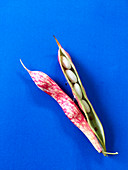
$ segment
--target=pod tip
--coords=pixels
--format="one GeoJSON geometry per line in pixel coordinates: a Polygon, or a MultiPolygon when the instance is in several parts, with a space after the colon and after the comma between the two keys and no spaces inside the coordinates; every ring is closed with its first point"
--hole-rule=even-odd
{"type": "Polygon", "coordinates": [[[61,46],[59,42],[53,34],[54,39],[55,39],[58,46],[60,49],[61,46]]]}
{"type": "Polygon", "coordinates": [[[29,72],[31,71],[27,69],[23,63],[21,59],[20,58],[20,62],[26,71],[27,70],[29,72]]]}

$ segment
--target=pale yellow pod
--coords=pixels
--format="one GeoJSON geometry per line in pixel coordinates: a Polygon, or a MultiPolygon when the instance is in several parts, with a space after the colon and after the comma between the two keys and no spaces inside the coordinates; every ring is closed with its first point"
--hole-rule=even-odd
{"type": "Polygon", "coordinates": [[[70,56],[62,47],[54,35],[54,37],[57,43],[59,48],[58,53],[58,60],[61,67],[63,73],[72,90],[73,94],[77,101],[79,106],[83,112],[84,116],[86,117],[87,121],[88,122],[90,127],[96,136],[99,142],[102,147],[102,152],[104,155],[105,157],[107,154],[111,154],[114,155],[118,153],[112,153],[106,152],[105,140],[105,136],[103,127],[93,107],[88,98],[86,93],[79,76],[77,71],[72,61],[70,56]],[[62,64],[62,56],[66,57],[66,58],[69,62],[71,65],[71,70],[65,70],[64,66],[62,64]],[[77,83],[79,85],[80,89],[74,88],[74,83],[77,83]],[[82,92],[82,97],[81,99],[81,94],[82,92]],[[80,91],[81,89],[81,92],[80,91]]]}

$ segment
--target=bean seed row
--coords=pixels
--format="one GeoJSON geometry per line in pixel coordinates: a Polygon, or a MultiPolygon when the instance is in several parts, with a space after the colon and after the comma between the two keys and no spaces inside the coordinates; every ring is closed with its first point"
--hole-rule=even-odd
{"type": "Polygon", "coordinates": [[[64,56],[60,57],[62,58],[62,65],[65,69],[65,72],[70,81],[73,85],[75,91],[79,97],[81,101],[84,106],[87,113],[89,113],[90,112],[90,108],[88,104],[82,97],[83,97],[81,88],[78,82],[77,78],[75,74],[71,69],[72,68],[70,63],[66,57],[64,56]]]}

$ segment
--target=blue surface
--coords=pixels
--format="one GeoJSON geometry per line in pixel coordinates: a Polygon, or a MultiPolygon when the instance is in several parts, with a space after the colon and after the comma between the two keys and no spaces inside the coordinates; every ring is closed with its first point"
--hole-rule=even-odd
{"type": "Polygon", "coordinates": [[[24,0],[20,1],[12,0],[5,0],[0,2],[0,97],[0,170],[80,170],[105,169],[109,170],[114,169],[122,169],[124,170],[128,168],[128,143],[128,120],[128,64],[128,2],[125,0],[117,0],[113,1],[109,0],[82,0],[78,1],[68,0],[55,0],[51,1],[31,0],[24,0]],[[69,86],[65,86],[66,81],[59,66],[57,58],[57,53],[58,47],[52,35],[55,35],[64,48],[69,52],[78,71],[89,98],[93,105],[104,127],[106,138],[107,151],[113,152],[118,151],[119,155],[115,156],[105,157],[96,151],[85,136],[71,123],[57,103],[49,96],[38,89],[32,81],[30,77],[20,64],[19,59],[21,58],[24,63],[29,69],[43,71],[59,84],[62,89],[73,99],[69,86]]]}

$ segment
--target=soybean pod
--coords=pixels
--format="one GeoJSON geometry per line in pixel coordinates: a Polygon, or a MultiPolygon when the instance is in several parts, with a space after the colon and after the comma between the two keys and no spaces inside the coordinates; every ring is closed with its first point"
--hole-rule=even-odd
{"type": "Polygon", "coordinates": [[[105,156],[108,154],[117,154],[117,152],[115,153],[110,153],[106,152],[105,140],[105,136],[103,127],[93,107],[88,98],[86,93],[79,76],[77,71],[74,65],[70,56],[62,47],[58,41],[54,35],[54,37],[55,39],[59,48],[58,53],[58,60],[63,73],[65,77],[71,88],[72,92],[78,103],[78,104],[83,112],[84,115],[87,120],[88,123],[90,127],[94,133],[98,140],[102,148],[102,152],[104,155],[105,156]],[[67,66],[69,67],[66,67],[67,66]]]}

